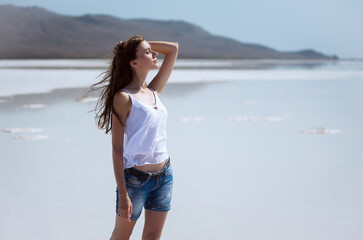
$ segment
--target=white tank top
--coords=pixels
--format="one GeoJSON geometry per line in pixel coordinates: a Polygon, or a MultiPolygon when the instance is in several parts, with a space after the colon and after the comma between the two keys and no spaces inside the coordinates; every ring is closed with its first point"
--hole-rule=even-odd
{"type": "Polygon", "coordinates": [[[124,169],[133,167],[134,166],[141,166],[147,164],[156,164],[168,159],[166,144],[167,137],[166,132],[167,110],[153,90],[151,89],[154,95],[155,103],[153,106],[143,102],[130,94],[129,91],[123,88],[130,96],[132,103],[132,108],[130,113],[126,120],[124,136],[123,161],[124,165],[124,169]]]}

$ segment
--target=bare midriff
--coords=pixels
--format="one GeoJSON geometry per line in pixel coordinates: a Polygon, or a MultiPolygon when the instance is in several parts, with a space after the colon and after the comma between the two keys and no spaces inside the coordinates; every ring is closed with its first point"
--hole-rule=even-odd
{"type": "Polygon", "coordinates": [[[134,166],[133,168],[137,169],[144,172],[148,172],[152,173],[160,171],[164,166],[166,162],[169,159],[167,159],[162,162],[157,164],[147,164],[140,166],[134,166]]]}

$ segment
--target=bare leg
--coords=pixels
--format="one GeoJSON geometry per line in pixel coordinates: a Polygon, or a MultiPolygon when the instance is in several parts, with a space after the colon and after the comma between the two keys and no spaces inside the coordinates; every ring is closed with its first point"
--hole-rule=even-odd
{"type": "Polygon", "coordinates": [[[130,222],[116,215],[116,220],[115,227],[114,229],[111,237],[110,240],[128,240],[130,237],[134,227],[136,223],[136,221],[132,221],[130,222]]]}
{"type": "Polygon", "coordinates": [[[168,211],[162,212],[147,210],[145,210],[145,222],[143,231],[142,240],[157,240],[161,238],[162,231],[167,217],[168,211]]]}

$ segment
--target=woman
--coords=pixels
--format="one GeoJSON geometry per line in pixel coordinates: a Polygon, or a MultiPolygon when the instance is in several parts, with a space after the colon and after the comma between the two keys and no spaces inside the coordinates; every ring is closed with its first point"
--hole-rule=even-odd
{"type": "Polygon", "coordinates": [[[117,185],[116,192],[116,221],[111,240],[129,239],[135,224],[141,213],[145,207],[145,222],[142,239],[160,239],[170,205],[173,181],[172,171],[168,154],[166,148],[166,125],[167,111],[159,97],[171,74],[178,54],[178,43],[173,42],[155,41],[146,42],[141,36],[135,36],[127,40],[118,42],[114,49],[114,57],[112,62],[101,81],[91,86],[94,91],[96,85],[101,85],[102,90],[100,98],[96,105],[96,117],[99,129],[105,129],[106,133],[112,131],[112,148],[114,173],[117,185]],[[159,68],[157,57],[159,52],[165,55],[164,61],[157,74],[147,86],[146,78],[150,70],[159,68]]]}

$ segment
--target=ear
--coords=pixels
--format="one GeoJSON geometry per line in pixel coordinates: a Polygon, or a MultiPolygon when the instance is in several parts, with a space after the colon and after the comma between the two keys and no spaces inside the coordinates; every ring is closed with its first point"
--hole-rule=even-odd
{"type": "Polygon", "coordinates": [[[136,67],[137,63],[133,60],[131,61],[130,62],[130,66],[132,67],[136,67]]]}

